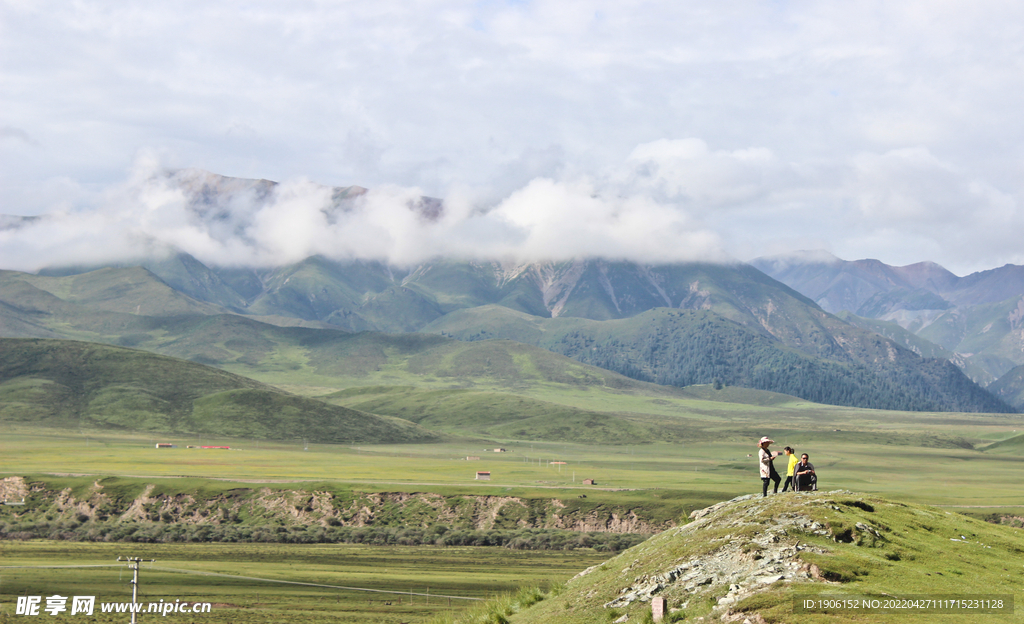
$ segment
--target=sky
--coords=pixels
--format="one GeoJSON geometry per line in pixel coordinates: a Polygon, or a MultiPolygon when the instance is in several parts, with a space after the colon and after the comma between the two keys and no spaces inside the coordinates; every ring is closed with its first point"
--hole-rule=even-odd
{"type": "Polygon", "coordinates": [[[1002,1],[763,1],[391,0],[323,2],[0,0],[0,214],[50,216],[12,229],[0,220],[0,268],[32,270],[54,263],[104,259],[173,247],[220,264],[276,263],[312,253],[413,263],[438,254],[540,260],[599,254],[645,262],[736,259],[822,248],[844,259],[875,258],[897,266],[930,259],[961,275],[1024,259],[1024,4],[1002,1]],[[282,182],[269,200],[235,195],[224,226],[199,217],[170,169],[282,182]],[[326,219],[329,188],[353,185],[371,189],[342,220],[326,219]],[[407,208],[420,195],[445,199],[445,213],[436,222],[419,219],[407,208]]]}

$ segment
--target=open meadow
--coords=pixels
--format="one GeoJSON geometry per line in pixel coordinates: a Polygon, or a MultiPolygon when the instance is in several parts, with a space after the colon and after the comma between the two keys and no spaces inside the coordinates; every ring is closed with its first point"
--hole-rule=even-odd
{"type": "MultiPolygon", "coordinates": [[[[138,602],[212,602],[210,613],[200,614],[141,615],[140,621],[260,623],[265,622],[420,622],[449,611],[460,611],[486,598],[524,586],[549,587],[570,577],[581,568],[603,561],[607,556],[592,552],[511,551],[484,547],[448,548],[347,545],[215,544],[119,544],[35,541],[0,543],[0,622],[22,621],[15,613],[17,596],[48,596],[95,596],[97,602],[131,602],[131,571],[118,557],[137,557],[154,562],[141,565],[138,602]]],[[[125,622],[128,614],[101,614],[97,605],[92,622],[125,622]]],[[[59,619],[83,620],[65,612],[59,619]]]]}
{"type": "MultiPolygon", "coordinates": [[[[127,496],[224,496],[241,489],[328,491],[349,497],[391,493],[554,501],[568,509],[634,515],[654,527],[686,523],[692,510],[759,490],[754,441],[762,434],[809,454],[818,471],[822,490],[847,489],[974,515],[1024,515],[1024,495],[1018,486],[1024,463],[1024,416],[893,412],[823,406],[734,388],[720,395],[732,401],[710,401],[711,389],[688,389],[689,395],[655,397],[597,390],[558,393],[538,385],[519,395],[617,415],[647,427],[686,432],[669,442],[602,444],[523,440],[492,435],[476,427],[468,406],[465,428],[447,442],[428,444],[322,444],[298,438],[270,440],[161,433],[136,433],[86,428],[47,429],[14,423],[0,424],[0,477],[23,477],[27,483],[83,496],[94,483],[127,496]],[[231,449],[188,449],[187,445],[227,446],[231,449]],[[477,471],[491,472],[491,481],[475,480],[477,471]],[[160,442],[176,444],[177,448],[155,449],[160,442]]],[[[522,587],[562,582],[610,555],[587,548],[564,551],[518,551],[507,548],[378,546],[359,544],[202,543],[97,543],[30,540],[1,542],[3,566],[114,565],[94,568],[9,568],[0,570],[0,621],[12,621],[17,595],[96,595],[99,600],[127,600],[127,570],[114,561],[117,556],[139,556],[158,560],[143,572],[143,599],[210,601],[217,605],[201,621],[248,622],[423,622],[471,603],[437,595],[481,598],[522,587]],[[198,575],[196,571],[336,586],[332,588],[268,583],[261,580],[198,575]],[[379,594],[335,587],[374,589],[410,593],[379,594]]],[[[392,416],[422,407],[426,389],[348,393],[330,400],[392,416]]],[[[30,496],[25,506],[0,506],[0,521],[10,521],[37,500],[30,496]]],[[[93,621],[126,621],[126,615],[107,615],[93,621]]],[[[180,614],[171,617],[186,623],[200,619],[180,614]]]]}
{"type": "Polygon", "coordinates": [[[648,500],[667,495],[686,506],[680,495],[700,505],[757,490],[756,435],[771,435],[778,450],[787,445],[809,454],[819,473],[820,487],[877,493],[935,505],[964,508],[1024,508],[1024,495],[1018,486],[1024,463],[1024,447],[1017,438],[1024,430],[1024,415],[1007,415],[882,412],[822,406],[789,408],[724,405],[722,417],[700,421],[701,435],[694,442],[602,445],[482,439],[434,444],[376,445],[314,444],[301,439],[277,441],[180,435],[123,433],[100,430],[61,431],[3,424],[1,475],[87,475],[153,478],[218,479],[248,482],[329,482],[354,484],[380,491],[539,492],[546,496],[576,496],[583,493],[613,500],[648,500]],[[230,450],[187,449],[187,445],[230,446],[230,450]],[[491,472],[490,482],[475,481],[476,471],[491,472]],[[178,445],[172,449],[154,449],[159,441],[178,445]],[[583,485],[583,479],[594,479],[597,485],[583,485]]]}

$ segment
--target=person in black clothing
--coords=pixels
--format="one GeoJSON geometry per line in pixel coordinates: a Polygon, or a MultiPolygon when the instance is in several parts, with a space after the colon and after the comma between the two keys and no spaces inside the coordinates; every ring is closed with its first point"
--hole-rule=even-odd
{"type": "Polygon", "coordinates": [[[794,472],[795,484],[795,491],[812,491],[816,485],[816,475],[814,467],[809,461],[809,455],[803,454],[800,461],[796,466],[794,472]]]}

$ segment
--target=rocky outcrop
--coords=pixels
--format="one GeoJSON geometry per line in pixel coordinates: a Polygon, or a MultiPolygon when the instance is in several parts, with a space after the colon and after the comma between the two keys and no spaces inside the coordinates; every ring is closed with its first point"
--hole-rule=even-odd
{"type": "Polygon", "coordinates": [[[804,493],[766,497],[747,495],[691,512],[692,522],[666,531],[604,563],[584,570],[570,581],[560,599],[568,612],[587,612],[595,621],[636,622],[650,616],[652,598],[664,598],[671,612],[684,612],[689,621],[751,622],[780,621],[773,612],[766,618],[750,605],[764,602],[763,594],[784,595],[789,584],[835,584],[842,581],[835,570],[819,568],[818,561],[829,561],[834,553],[827,544],[839,543],[885,549],[890,536],[882,525],[848,516],[851,509],[862,517],[875,515],[873,503],[850,491],[804,493]]]}
{"type": "Polygon", "coordinates": [[[14,476],[0,479],[0,501],[5,502],[19,502],[23,500],[28,493],[28,487],[23,477],[14,476]]]}
{"type": "MultiPolygon", "coordinates": [[[[801,543],[790,536],[799,532],[825,536],[830,534],[830,528],[801,513],[785,513],[761,522],[756,534],[742,537],[729,533],[709,540],[715,547],[711,553],[687,558],[659,574],[639,576],[620,591],[620,596],[604,605],[608,608],[624,607],[635,601],[648,602],[654,596],[671,587],[676,595],[695,595],[699,592],[708,592],[718,595],[717,606],[724,607],[734,604],[773,583],[820,579],[820,574],[799,558],[802,552],[826,553],[824,549],[801,543]]],[[[747,508],[745,514],[733,517],[723,524],[714,513],[737,502],[754,499],[756,495],[748,495],[691,513],[695,521],[674,531],[678,535],[694,534],[707,529],[729,527],[738,529],[751,526],[759,510],[756,506],[747,508]]],[[[688,601],[684,600],[681,609],[687,606],[688,601]]]]}

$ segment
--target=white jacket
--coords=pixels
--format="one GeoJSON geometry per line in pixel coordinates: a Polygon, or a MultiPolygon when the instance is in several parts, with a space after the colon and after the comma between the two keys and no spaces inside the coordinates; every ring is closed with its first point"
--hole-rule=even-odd
{"type": "Polygon", "coordinates": [[[762,447],[759,447],[760,477],[763,478],[769,478],[771,469],[773,456],[772,452],[762,447]]]}

